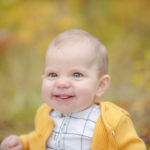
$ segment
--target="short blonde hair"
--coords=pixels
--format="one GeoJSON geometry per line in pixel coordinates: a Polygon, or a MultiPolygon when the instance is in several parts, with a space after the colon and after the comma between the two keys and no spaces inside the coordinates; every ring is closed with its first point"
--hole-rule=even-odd
{"type": "Polygon", "coordinates": [[[100,75],[107,74],[108,70],[108,60],[106,47],[104,45],[100,40],[91,34],[83,30],[79,29],[72,29],[65,31],[56,36],[51,43],[48,49],[50,49],[52,47],[58,47],[58,48],[66,44],[66,42],[76,42],[77,44],[81,42],[83,43],[84,42],[87,44],[89,44],[90,48],[91,46],[94,51],[95,49],[96,55],[96,61],[98,64],[98,71],[100,75]]]}

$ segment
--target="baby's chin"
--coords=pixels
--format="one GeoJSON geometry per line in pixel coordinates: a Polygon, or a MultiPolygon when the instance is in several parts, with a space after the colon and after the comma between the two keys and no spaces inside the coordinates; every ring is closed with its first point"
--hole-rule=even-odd
{"type": "Polygon", "coordinates": [[[60,108],[62,109],[56,108],[53,109],[57,111],[58,111],[58,112],[66,114],[69,113],[75,113],[81,111],[77,109],[70,109],[66,108],[68,109],[64,109],[60,108]]]}
{"type": "Polygon", "coordinates": [[[73,107],[65,107],[57,108],[59,107],[55,108],[57,107],[54,108],[53,106],[53,109],[61,113],[67,113],[65,114],[70,113],[75,113],[80,112],[90,107],[91,106],[85,107],[79,107],[75,106],[73,107]]]}
{"type": "Polygon", "coordinates": [[[73,100],[75,99],[65,102],[59,101],[52,100],[54,101],[46,101],[47,104],[52,108],[57,111],[61,113],[75,113],[80,112],[84,110],[89,108],[93,103],[85,103],[87,104],[80,103],[76,103],[78,102],[73,100]]]}

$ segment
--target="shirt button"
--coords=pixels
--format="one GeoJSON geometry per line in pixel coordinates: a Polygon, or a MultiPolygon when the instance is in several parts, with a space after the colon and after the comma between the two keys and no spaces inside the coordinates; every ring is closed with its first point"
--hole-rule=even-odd
{"type": "Polygon", "coordinates": [[[61,112],[61,118],[65,117],[64,116],[61,112]]]}

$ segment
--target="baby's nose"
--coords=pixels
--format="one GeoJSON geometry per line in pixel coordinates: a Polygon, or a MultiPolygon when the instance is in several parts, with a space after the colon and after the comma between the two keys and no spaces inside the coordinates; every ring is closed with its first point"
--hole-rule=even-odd
{"type": "Polygon", "coordinates": [[[60,78],[62,79],[58,79],[56,85],[57,88],[69,88],[70,86],[71,85],[69,80],[65,78],[60,78]]]}

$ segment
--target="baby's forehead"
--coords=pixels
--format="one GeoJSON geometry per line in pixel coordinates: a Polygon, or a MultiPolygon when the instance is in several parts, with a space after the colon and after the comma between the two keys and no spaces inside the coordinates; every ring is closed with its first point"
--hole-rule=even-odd
{"type": "Polygon", "coordinates": [[[97,55],[97,51],[96,47],[93,43],[88,40],[80,39],[75,37],[75,38],[64,39],[55,44],[51,45],[51,46],[48,51],[48,52],[49,55],[53,55],[55,57],[58,53],[58,55],[63,57],[68,56],[73,57],[71,58],[76,58],[78,61],[78,58],[89,59],[89,62],[92,58],[92,60],[96,59],[97,55]]]}
{"type": "Polygon", "coordinates": [[[93,40],[87,36],[85,35],[80,34],[76,34],[74,35],[62,35],[59,37],[58,37],[52,41],[51,45],[54,47],[58,47],[69,46],[73,46],[75,45],[84,46],[82,45],[86,46],[88,45],[89,47],[93,47],[95,44],[94,40],[93,40]]]}
{"type": "Polygon", "coordinates": [[[90,56],[95,64],[96,62],[100,68],[106,68],[106,69],[101,69],[105,72],[107,72],[107,56],[107,52],[105,47],[101,41],[94,36],[89,33],[88,32],[76,29],[74,29],[72,30],[66,31],[57,36],[51,43],[48,49],[47,54],[50,54],[51,56],[51,51],[55,56],[55,52],[62,52],[62,53],[67,51],[65,49],[69,50],[67,52],[71,53],[73,56],[77,49],[79,53],[77,54],[81,55],[82,53],[87,60],[90,56]],[[82,52],[83,50],[83,54],[82,52]]]}
{"type": "Polygon", "coordinates": [[[88,59],[93,58],[94,60],[96,55],[97,55],[95,50],[92,45],[83,41],[75,40],[71,40],[73,39],[69,40],[68,40],[64,42],[63,40],[63,42],[58,44],[59,45],[54,45],[50,47],[47,53],[48,56],[52,56],[53,54],[53,57],[57,56],[64,57],[69,56],[73,58],[76,58],[77,59],[82,57],[84,59],[88,59]]]}
{"type": "Polygon", "coordinates": [[[75,33],[70,34],[72,33],[63,33],[57,36],[51,43],[48,49],[49,50],[61,50],[65,47],[76,47],[81,48],[79,47],[89,50],[91,50],[92,53],[95,53],[99,48],[101,44],[100,45],[100,41],[88,33],[85,32],[81,33],[83,32],[79,33],[81,32],[77,33],[73,34],[75,33]]]}

